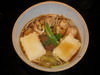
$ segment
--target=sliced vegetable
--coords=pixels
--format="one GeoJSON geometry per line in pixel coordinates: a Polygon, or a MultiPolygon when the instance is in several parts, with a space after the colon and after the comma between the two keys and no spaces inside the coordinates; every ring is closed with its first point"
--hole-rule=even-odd
{"type": "Polygon", "coordinates": [[[64,66],[70,63],[68,62],[64,63],[66,64],[56,65],[50,67],[52,68],[56,68],[64,66]]]}
{"type": "Polygon", "coordinates": [[[48,63],[57,64],[57,63],[56,59],[52,56],[49,56],[45,55],[41,57],[42,60],[48,62],[48,63]]]}
{"type": "Polygon", "coordinates": [[[62,34],[58,33],[60,34],[57,34],[55,35],[58,41],[62,38],[62,34]]]}
{"type": "Polygon", "coordinates": [[[45,55],[40,58],[40,59],[42,63],[40,64],[47,67],[49,67],[53,65],[57,65],[58,61],[52,56],[45,55]]]}
{"type": "Polygon", "coordinates": [[[52,28],[50,28],[48,23],[46,23],[44,27],[45,27],[45,31],[46,31],[48,37],[52,40],[54,45],[60,44],[59,43],[59,42],[53,33],[51,29],[52,28]]]}

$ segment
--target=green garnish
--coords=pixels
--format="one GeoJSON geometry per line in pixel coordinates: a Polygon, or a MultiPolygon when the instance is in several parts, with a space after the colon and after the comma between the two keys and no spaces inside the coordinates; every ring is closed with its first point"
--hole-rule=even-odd
{"type": "Polygon", "coordinates": [[[60,34],[55,34],[56,37],[59,42],[62,37],[62,34],[58,33],[60,34]]]}
{"type": "Polygon", "coordinates": [[[48,38],[49,36],[50,42],[52,39],[52,44],[57,45],[59,44],[59,42],[53,33],[51,29],[52,28],[50,28],[48,23],[46,23],[44,27],[45,27],[45,31],[46,31],[48,38]]]}

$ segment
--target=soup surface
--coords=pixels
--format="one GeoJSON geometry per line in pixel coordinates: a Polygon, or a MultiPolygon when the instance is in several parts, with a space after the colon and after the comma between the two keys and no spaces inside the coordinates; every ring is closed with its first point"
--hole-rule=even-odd
{"type": "Polygon", "coordinates": [[[77,28],[71,19],[67,18],[62,15],[54,14],[44,14],[46,15],[41,15],[35,18],[34,18],[25,25],[21,32],[20,37],[20,45],[22,50],[27,58],[32,62],[42,66],[51,68],[53,67],[62,65],[71,61],[75,56],[78,52],[81,46],[81,41],[79,32],[77,28]]]}

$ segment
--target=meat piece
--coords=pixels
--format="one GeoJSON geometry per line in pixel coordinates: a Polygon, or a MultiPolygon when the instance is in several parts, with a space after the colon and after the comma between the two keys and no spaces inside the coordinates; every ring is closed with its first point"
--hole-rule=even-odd
{"type": "Polygon", "coordinates": [[[74,37],[76,36],[78,32],[76,27],[70,26],[67,31],[67,35],[70,35],[74,37]]]}
{"type": "Polygon", "coordinates": [[[41,42],[45,42],[43,41],[47,40],[47,36],[45,35],[40,35],[39,37],[41,42]]]}
{"type": "Polygon", "coordinates": [[[66,29],[69,25],[67,20],[63,19],[60,23],[61,24],[59,24],[61,28],[66,29]]]}
{"type": "Polygon", "coordinates": [[[56,33],[60,33],[60,34],[64,35],[66,31],[69,26],[68,22],[66,22],[68,21],[64,19],[60,21],[62,22],[58,23],[60,24],[56,26],[56,33]]]}
{"type": "Polygon", "coordinates": [[[51,50],[51,51],[56,47],[54,45],[50,44],[51,45],[46,45],[45,48],[47,50],[51,50]]]}
{"type": "Polygon", "coordinates": [[[56,28],[56,33],[59,34],[59,33],[63,35],[64,35],[64,34],[66,30],[58,26],[56,28]]]}

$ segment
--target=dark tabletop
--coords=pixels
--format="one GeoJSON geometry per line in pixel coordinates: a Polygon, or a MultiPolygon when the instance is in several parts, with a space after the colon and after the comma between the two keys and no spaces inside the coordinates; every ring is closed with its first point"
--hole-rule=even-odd
{"type": "Polygon", "coordinates": [[[100,38],[99,27],[100,23],[100,3],[98,1],[100,0],[58,0],[60,1],[68,4],[73,7],[78,11],[79,11],[81,15],[82,15],[86,22],[89,30],[89,34],[90,38],[89,45],[88,49],[84,57],[78,64],[71,68],[67,70],[60,72],[52,73],[44,72],[34,69],[30,67],[21,60],[18,56],[14,50],[12,43],[12,30],[15,22],[19,15],[25,10],[32,5],[46,0],[0,0],[0,70],[0,75],[36,75],[34,74],[41,75],[71,75],[73,74],[78,75],[95,74],[100,73],[99,68],[100,65],[99,60],[100,59],[99,56],[100,55],[99,51],[100,49],[96,47],[100,47],[98,42],[98,44],[97,45],[97,41],[99,42],[100,40],[97,38],[100,38]]]}

